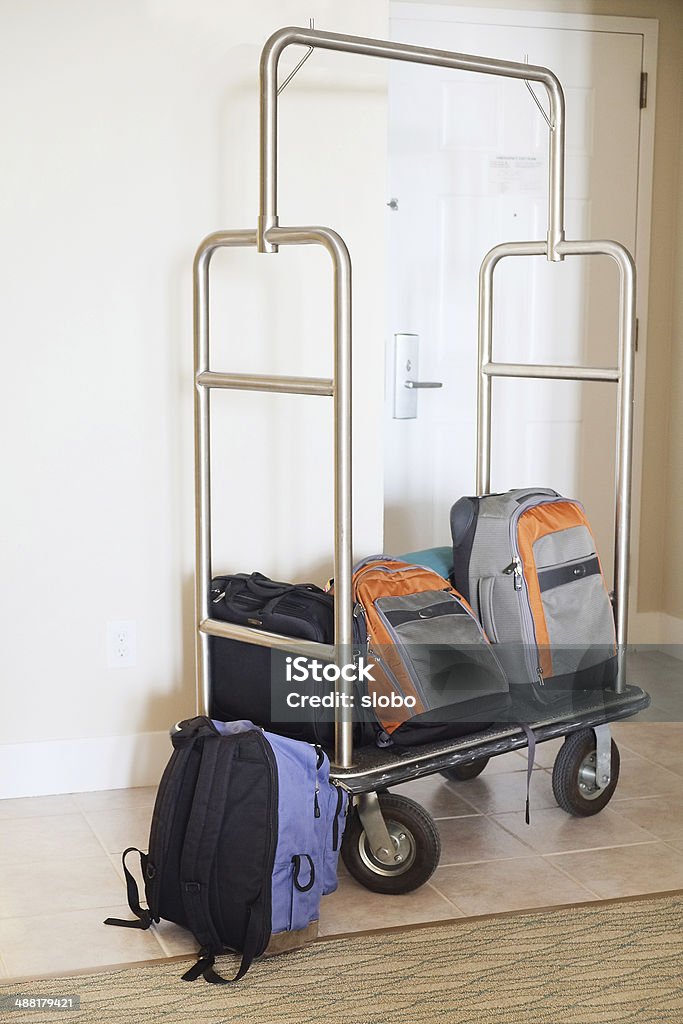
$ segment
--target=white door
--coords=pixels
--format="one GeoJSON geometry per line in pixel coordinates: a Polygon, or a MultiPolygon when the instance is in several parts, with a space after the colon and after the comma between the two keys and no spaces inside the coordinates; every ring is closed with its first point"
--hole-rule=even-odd
{"type": "MultiPolygon", "coordinates": [[[[449,542],[449,509],[455,498],[475,491],[477,277],[483,255],[501,241],[546,238],[548,127],[524,82],[396,62],[390,72],[389,195],[397,209],[389,209],[389,366],[394,333],[409,332],[420,335],[420,378],[444,382],[441,390],[419,391],[417,419],[392,419],[393,401],[387,401],[385,512],[385,549],[395,553],[449,542]]],[[[510,24],[465,24],[405,15],[418,9],[398,5],[391,25],[394,40],[548,66],[558,75],[565,91],[567,110],[566,219],[568,238],[613,238],[635,249],[643,35],[623,32],[596,32],[510,24]]],[[[616,389],[609,385],[507,381],[493,382],[493,490],[532,485],[549,486],[585,501],[608,572],[611,568],[616,389]]],[[[539,258],[504,260],[495,273],[494,358],[504,361],[616,365],[618,274],[607,257],[571,258],[558,265],[539,258]]],[[[544,88],[532,85],[541,104],[548,110],[544,88]]],[[[501,21],[514,21],[510,12],[500,12],[501,21]]]]}

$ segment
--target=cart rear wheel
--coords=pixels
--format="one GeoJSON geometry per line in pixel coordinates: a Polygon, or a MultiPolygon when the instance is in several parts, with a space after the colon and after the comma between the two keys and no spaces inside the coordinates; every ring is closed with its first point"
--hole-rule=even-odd
{"type": "Polygon", "coordinates": [[[596,783],[596,740],[592,729],[586,729],[571,734],[567,737],[554,762],[552,781],[554,795],[560,807],[570,814],[576,816],[590,816],[596,814],[603,809],[613,796],[619,778],[620,758],[618,748],[613,739],[611,743],[611,776],[609,784],[603,788],[599,788],[596,783]]]}
{"type": "Polygon", "coordinates": [[[405,797],[389,793],[379,793],[378,798],[381,810],[394,847],[395,865],[386,865],[376,859],[370,847],[357,810],[353,810],[345,832],[341,850],[342,859],[352,877],[369,890],[385,894],[405,894],[418,888],[428,880],[438,865],[441,849],[440,835],[433,819],[420,805],[405,797]]]}
{"type": "Polygon", "coordinates": [[[458,765],[442,770],[440,774],[445,778],[451,781],[467,781],[475,778],[483,772],[489,761],[489,757],[484,757],[469,763],[458,765]]]}

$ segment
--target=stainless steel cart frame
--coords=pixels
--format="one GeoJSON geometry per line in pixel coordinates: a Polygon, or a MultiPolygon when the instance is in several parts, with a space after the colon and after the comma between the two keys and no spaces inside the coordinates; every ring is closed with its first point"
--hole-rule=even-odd
{"type": "MultiPolygon", "coordinates": [[[[351,263],[347,247],[338,233],[326,227],[280,227],[277,213],[278,69],[281,54],[293,44],[538,82],[545,87],[549,102],[548,230],[546,240],[502,243],[485,255],[480,272],[477,492],[482,495],[490,490],[491,434],[491,379],[497,377],[613,382],[618,386],[617,471],[615,494],[615,601],[617,641],[622,656],[627,639],[635,320],[635,267],[629,251],[616,241],[565,240],[564,222],[565,107],[562,87],[551,70],[536,66],[385,41],[296,28],[283,28],[268,38],[260,60],[260,206],[257,229],[220,231],[209,236],[199,245],[194,266],[197,702],[199,714],[207,714],[210,706],[208,639],[211,635],[302,654],[342,665],[350,660],[353,647],[352,616],[351,285],[351,263]],[[212,619],[209,608],[211,565],[210,389],[226,389],[333,397],[334,409],[334,531],[335,645],[306,642],[212,619]],[[334,280],[334,374],[332,379],[222,373],[210,369],[209,271],[212,254],[220,247],[254,247],[264,253],[276,253],[281,245],[321,244],[331,257],[334,280]],[[527,365],[493,362],[493,274],[501,259],[511,256],[541,256],[558,263],[568,256],[606,254],[617,262],[620,273],[619,359],[617,367],[527,365]]],[[[360,814],[373,848],[387,847],[387,834],[374,793],[390,785],[527,745],[526,736],[515,726],[490,730],[446,744],[434,744],[410,752],[372,751],[354,751],[352,740],[352,709],[337,701],[334,775],[339,784],[359,795],[360,814]]],[[[622,658],[613,699],[555,713],[532,724],[539,742],[583,728],[595,729],[598,763],[605,765],[609,782],[609,730],[604,723],[634,714],[650,703],[643,691],[625,684],[622,658]]],[[[353,685],[340,677],[335,686],[339,695],[351,694],[353,685]]]]}

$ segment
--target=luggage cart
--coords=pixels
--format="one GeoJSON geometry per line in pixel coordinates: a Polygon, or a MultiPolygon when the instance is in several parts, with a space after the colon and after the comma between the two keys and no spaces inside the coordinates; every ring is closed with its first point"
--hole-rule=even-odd
{"type": "MultiPolygon", "coordinates": [[[[615,611],[619,667],[614,689],[577,697],[547,709],[529,706],[527,718],[537,742],[566,737],[555,763],[552,782],[559,804],[571,814],[593,815],[610,800],[617,782],[619,757],[607,723],[630,717],[649,705],[649,695],[625,679],[625,647],[627,636],[635,319],[635,267],[630,253],[617,241],[565,240],[564,223],[565,112],[563,91],[557,77],[546,68],[380,40],[285,27],[267,39],[260,61],[260,206],[257,229],[219,231],[203,239],[194,260],[195,454],[197,688],[198,714],[210,713],[211,684],[207,643],[211,635],[299,654],[342,666],[353,658],[351,447],[351,261],[343,238],[329,227],[281,227],[277,216],[278,70],[280,55],[291,45],[332,50],[538,82],[546,88],[550,106],[548,230],[546,240],[499,244],[484,257],[479,279],[479,347],[477,437],[477,494],[490,491],[491,433],[491,380],[507,376],[531,379],[613,382],[618,388],[617,461],[615,496],[615,611]],[[242,390],[332,397],[334,408],[334,513],[335,643],[327,646],[211,619],[209,597],[212,574],[210,503],[210,389],[242,390]],[[281,245],[321,245],[331,257],[334,286],[334,374],[332,379],[223,373],[211,370],[209,346],[209,271],[212,255],[221,247],[252,247],[263,253],[276,253],[281,245]],[[596,254],[609,255],[620,271],[619,365],[605,368],[501,363],[492,360],[493,272],[503,258],[543,256],[552,261],[596,254]]],[[[439,862],[440,837],[432,818],[416,802],[389,792],[391,786],[437,773],[460,780],[477,776],[490,757],[529,746],[526,733],[514,723],[492,728],[454,740],[405,749],[352,748],[352,709],[336,703],[333,780],[355,797],[342,852],[349,871],[366,887],[384,893],[410,892],[426,881],[439,862]]],[[[340,677],[335,686],[339,697],[352,693],[352,684],[340,677]]]]}

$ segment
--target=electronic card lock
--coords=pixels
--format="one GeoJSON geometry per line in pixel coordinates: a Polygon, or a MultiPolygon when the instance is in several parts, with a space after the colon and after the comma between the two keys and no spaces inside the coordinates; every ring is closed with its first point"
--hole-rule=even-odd
{"type": "Polygon", "coordinates": [[[419,351],[419,335],[410,333],[396,333],[394,337],[394,402],[393,419],[412,419],[417,417],[417,406],[418,390],[423,389],[434,389],[443,387],[442,382],[418,381],[419,351]]]}

